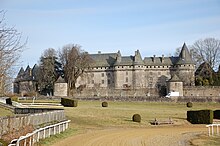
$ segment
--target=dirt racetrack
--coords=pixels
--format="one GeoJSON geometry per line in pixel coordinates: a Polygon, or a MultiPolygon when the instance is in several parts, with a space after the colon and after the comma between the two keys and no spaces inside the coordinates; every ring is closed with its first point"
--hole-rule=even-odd
{"type": "Polygon", "coordinates": [[[189,145],[188,141],[198,134],[204,133],[208,132],[204,125],[193,127],[195,126],[186,127],[188,126],[174,126],[170,127],[166,126],[162,127],[161,126],[145,128],[131,128],[125,129],[121,128],[117,129],[113,128],[102,130],[90,130],[83,134],[76,135],[65,139],[53,145],[54,146],[187,146],[189,145]]]}

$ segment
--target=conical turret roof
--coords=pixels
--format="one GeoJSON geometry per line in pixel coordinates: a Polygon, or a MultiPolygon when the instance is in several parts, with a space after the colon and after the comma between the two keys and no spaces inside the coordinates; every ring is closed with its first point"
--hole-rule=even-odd
{"type": "Polygon", "coordinates": [[[63,79],[60,75],[59,77],[55,83],[66,83],[64,79],[64,77],[63,79]]]}
{"type": "Polygon", "coordinates": [[[174,74],[169,81],[170,82],[182,82],[179,77],[175,74],[174,74]]]}
{"type": "Polygon", "coordinates": [[[179,58],[176,64],[195,64],[193,60],[187,47],[185,43],[184,43],[181,50],[179,57],[179,58]]]}

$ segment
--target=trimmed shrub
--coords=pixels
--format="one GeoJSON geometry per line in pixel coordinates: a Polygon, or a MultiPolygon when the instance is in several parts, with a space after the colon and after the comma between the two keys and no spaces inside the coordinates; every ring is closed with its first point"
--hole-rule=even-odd
{"type": "Polygon", "coordinates": [[[11,98],[7,98],[6,100],[6,104],[12,105],[12,102],[11,98]]]}
{"type": "Polygon", "coordinates": [[[78,100],[67,98],[61,98],[61,104],[65,107],[77,107],[78,105],[78,100]]]}
{"type": "Polygon", "coordinates": [[[187,121],[188,121],[193,124],[212,124],[213,122],[213,111],[211,110],[199,110],[197,111],[187,111],[187,121]]]}
{"type": "Polygon", "coordinates": [[[133,122],[141,122],[141,116],[138,114],[134,114],[132,118],[133,122]]]}
{"type": "Polygon", "coordinates": [[[108,107],[108,103],[106,102],[102,102],[102,107],[108,107]]]}
{"type": "Polygon", "coordinates": [[[214,119],[220,119],[220,110],[215,110],[214,113],[214,119]]]}
{"type": "Polygon", "coordinates": [[[191,108],[193,106],[192,102],[187,102],[186,106],[189,108],[191,108]]]}
{"type": "Polygon", "coordinates": [[[17,96],[13,96],[12,95],[11,100],[14,101],[18,102],[18,97],[17,96]]]}

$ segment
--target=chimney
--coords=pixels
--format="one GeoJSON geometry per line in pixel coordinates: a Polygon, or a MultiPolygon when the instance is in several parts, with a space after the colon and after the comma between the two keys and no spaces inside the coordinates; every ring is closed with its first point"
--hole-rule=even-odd
{"type": "Polygon", "coordinates": [[[155,60],[156,56],[157,55],[153,55],[153,62],[157,61],[155,60]]]}
{"type": "Polygon", "coordinates": [[[162,55],[161,62],[164,63],[164,55],[162,55]]]}
{"type": "Polygon", "coordinates": [[[98,51],[98,54],[101,54],[101,51],[98,51]]]}

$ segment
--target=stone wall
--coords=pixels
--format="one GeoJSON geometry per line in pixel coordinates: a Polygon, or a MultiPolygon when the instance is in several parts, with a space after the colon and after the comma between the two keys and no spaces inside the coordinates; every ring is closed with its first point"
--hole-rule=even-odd
{"type": "Polygon", "coordinates": [[[23,115],[8,117],[1,117],[0,120],[0,139],[1,137],[1,136],[15,130],[18,130],[28,125],[38,126],[39,125],[53,122],[62,121],[66,119],[64,114],[64,110],[58,110],[60,111],[55,111],[40,113],[35,114],[23,115]]]}
{"type": "MultiPolygon", "coordinates": [[[[80,97],[97,97],[102,96],[115,97],[130,96],[160,96],[159,93],[159,89],[155,88],[150,88],[134,89],[131,87],[130,87],[126,89],[114,89],[98,88],[86,89],[86,88],[81,92],[76,93],[75,96],[80,97]]],[[[177,84],[178,91],[179,91],[181,96],[185,96],[190,97],[191,96],[197,97],[201,96],[202,97],[220,97],[220,87],[214,86],[216,87],[212,87],[204,86],[205,87],[191,86],[183,87],[183,92],[179,90],[180,86],[182,87],[182,83],[180,83],[181,85],[177,84]]],[[[176,89],[175,91],[177,91],[176,89]]],[[[174,84],[175,86],[175,83],[174,84]]]]}
{"type": "Polygon", "coordinates": [[[197,96],[197,97],[201,96],[212,97],[220,97],[220,86],[210,86],[212,87],[206,86],[193,86],[195,87],[189,86],[191,87],[184,87],[183,90],[183,95],[186,96],[197,96]]]}
{"type": "Polygon", "coordinates": [[[113,97],[132,96],[132,97],[137,96],[159,96],[159,93],[157,89],[153,88],[137,89],[128,88],[126,89],[114,89],[98,88],[94,88],[92,89],[85,89],[81,92],[76,93],[74,96],[79,97],[99,97],[104,96],[113,97]]]}

